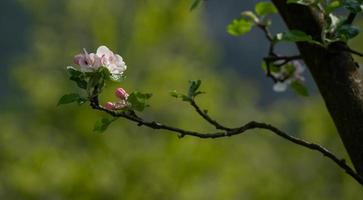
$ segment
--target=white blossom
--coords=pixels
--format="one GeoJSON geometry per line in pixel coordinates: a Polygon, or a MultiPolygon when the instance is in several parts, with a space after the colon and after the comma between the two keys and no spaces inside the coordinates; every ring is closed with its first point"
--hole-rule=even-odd
{"type": "Polygon", "coordinates": [[[100,46],[97,50],[96,54],[101,60],[101,64],[109,70],[111,74],[120,75],[127,69],[127,67],[121,56],[117,54],[115,54],[109,49],[105,46],[100,46]]]}
{"type": "Polygon", "coordinates": [[[74,62],[78,65],[80,66],[80,70],[83,72],[90,72],[95,71],[100,67],[102,66],[107,68],[112,75],[122,75],[123,73],[127,68],[127,67],[121,56],[117,54],[114,54],[110,49],[105,46],[99,46],[96,53],[97,54],[93,53],[88,54],[88,53],[84,48],[84,53],[76,55],[74,58],[74,62]]]}
{"type": "MultiPolygon", "coordinates": [[[[294,73],[284,81],[280,81],[276,82],[273,86],[273,90],[276,92],[284,92],[291,83],[295,81],[305,81],[305,77],[303,77],[302,73],[303,73],[305,69],[301,63],[297,61],[294,61],[291,63],[294,67],[294,73]]],[[[279,73],[273,73],[274,76],[279,79],[282,78],[284,78],[286,71],[285,66],[282,66],[282,68],[279,73]]]]}
{"type": "Polygon", "coordinates": [[[88,54],[88,53],[84,48],[84,53],[76,55],[74,58],[74,62],[80,66],[80,70],[83,72],[91,72],[97,70],[101,65],[101,59],[95,54],[94,53],[88,54]]]}

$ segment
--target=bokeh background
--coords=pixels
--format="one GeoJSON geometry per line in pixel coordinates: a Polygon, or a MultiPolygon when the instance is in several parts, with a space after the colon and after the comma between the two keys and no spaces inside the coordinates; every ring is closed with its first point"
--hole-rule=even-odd
{"type": "MultiPolygon", "coordinates": [[[[199,79],[203,81],[202,90],[208,92],[197,100],[216,119],[230,126],[236,126],[251,120],[263,121],[272,123],[296,136],[324,145],[342,157],[347,156],[321,99],[308,73],[307,83],[311,94],[308,98],[297,97],[290,91],[281,94],[272,92],[270,80],[266,79],[260,66],[261,60],[268,48],[262,34],[256,30],[244,37],[236,38],[227,35],[225,28],[229,21],[238,16],[241,11],[253,8],[254,0],[245,1],[229,0],[224,1],[208,0],[206,4],[193,12],[189,11],[191,0],[103,0],[2,0],[0,8],[0,55],[2,63],[0,69],[0,199],[206,199],[210,200],[229,199],[279,199],[322,199],[360,199],[363,195],[361,187],[333,163],[320,155],[290,143],[264,131],[249,131],[247,135],[215,140],[202,140],[188,137],[181,139],[167,132],[138,127],[133,123],[119,119],[103,134],[92,132],[94,123],[105,115],[86,106],[69,105],[56,107],[58,99],[64,94],[78,91],[73,83],[69,81],[64,67],[72,64],[73,56],[81,51],[84,47],[91,51],[104,44],[123,56],[128,66],[125,81],[121,84],[109,84],[102,98],[103,102],[115,99],[113,92],[116,87],[121,86],[130,91],[152,92],[151,107],[142,115],[148,119],[153,119],[176,126],[194,130],[207,131],[213,130],[187,104],[169,96],[169,90],[186,91],[190,79],[199,79]]],[[[279,17],[275,15],[273,31],[282,31],[284,27],[279,17]]],[[[284,46],[280,51],[290,53],[296,52],[294,47],[284,46]]]]}

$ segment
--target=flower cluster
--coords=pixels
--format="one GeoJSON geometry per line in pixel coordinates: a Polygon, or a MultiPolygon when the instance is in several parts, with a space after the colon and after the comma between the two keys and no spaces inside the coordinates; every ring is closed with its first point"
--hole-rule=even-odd
{"type": "Polygon", "coordinates": [[[128,106],[130,104],[127,101],[129,94],[122,88],[117,88],[115,92],[116,97],[118,97],[118,101],[116,102],[108,102],[103,106],[106,108],[110,110],[116,110],[124,108],[128,106]]]}
{"type": "Polygon", "coordinates": [[[305,79],[302,74],[304,71],[305,70],[301,63],[297,61],[292,61],[290,65],[286,65],[282,66],[280,71],[278,72],[274,72],[272,73],[274,77],[275,77],[279,80],[283,80],[276,82],[273,86],[273,90],[276,92],[282,92],[286,90],[288,86],[289,85],[295,81],[305,81],[305,79]],[[291,70],[291,66],[292,68],[294,70],[291,70]]]}
{"type": "Polygon", "coordinates": [[[80,70],[83,72],[92,72],[97,70],[102,66],[107,68],[112,75],[122,75],[123,73],[127,68],[127,67],[121,56],[117,54],[114,54],[110,49],[105,46],[101,46],[97,49],[96,53],[88,53],[84,48],[84,52],[75,56],[74,59],[74,63],[80,66],[80,70]]]}

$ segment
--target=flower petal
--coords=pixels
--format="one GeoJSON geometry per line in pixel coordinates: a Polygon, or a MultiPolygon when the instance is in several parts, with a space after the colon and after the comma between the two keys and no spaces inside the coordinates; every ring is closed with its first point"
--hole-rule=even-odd
{"type": "Polygon", "coordinates": [[[112,55],[113,57],[113,53],[108,47],[104,46],[100,46],[100,48],[99,46],[96,53],[100,58],[105,57],[107,59],[109,59],[112,55]]]}
{"type": "Polygon", "coordinates": [[[273,85],[273,90],[276,92],[283,92],[287,89],[287,85],[286,83],[278,82],[273,85]]]}

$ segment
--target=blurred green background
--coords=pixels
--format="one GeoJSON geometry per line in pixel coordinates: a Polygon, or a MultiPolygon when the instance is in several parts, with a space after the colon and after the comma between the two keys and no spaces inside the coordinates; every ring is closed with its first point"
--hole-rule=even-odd
{"type": "MultiPolygon", "coordinates": [[[[252,120],[269,122],[295,135],[326,146],[341,156],[347,157],[321,99],[317,94],[307,98],[279,98],[280,94],[271,93],[271,86],[259,66],[259,56],[254,54],[254,65],[241,68],[243,64],[226,55],[233,51],[234,57],[251,62],[251,52],[266,53],[254,47],[249,53],[249,47],[264,45],[253,43],[259,40],[244,40],[246,46],[240,51],[229,47],[233,43],[238,47],[237,39],[224,35],[224,20],[226,13],[235,17],[245,8],[251,8],[253,1],[240,2],[228,0],[220,7],[212,0],[203,8],[189,12],[190,0],[137,0],[133,1],[121,0],[3,0],[0,9],[0,35],[2,64],[0,78],[0,199],[232,199],[280,199],[330,199],[360,199],[363,195],[363,191],[360,186],[333,163],[320,155],[285,141],[267,132],[250,130],[247,135],[215,140],[204,140],[188,137],[181,139],[168,132],[148,129],[121,119],[117,120],[105,133],[99,134],[92,131],[94,123],[105,116],[86,105],[81,106],[71,105],[56,107],[57,100],[65,93],[77,92],[76,86],[68,80],[65,67],[72,64],[73,56],[81,51],[84,47],[91,51],[103,44],[123,56],[128,68],[125,81],[121,84],[110,84],[102,97],[102,102],[115,100],[113,90],[120,85],[130,92],[136,90],[153,93],[151,105],[143,115],[146,119],[153,119],[179,127],[202,131],[213,131],[186,103],[170,97],[169,92],[175,89],[181,91],[186,90],[188,80],[199,79],[203,80],[202,90],[208,92],[196,100],[216,119],[230,126],[237,126],[252,120]],[[220,30],[216,35],[212,30],[220,30]],[[229,42],[221,44],[227,38],[229,42]]],[[[283,96],[291,96],[291,91],[283,96]]]]}

